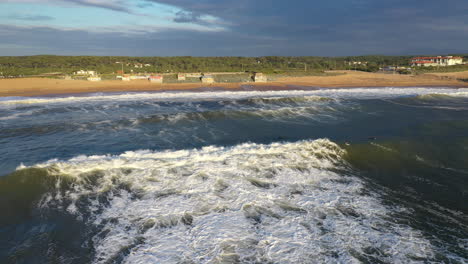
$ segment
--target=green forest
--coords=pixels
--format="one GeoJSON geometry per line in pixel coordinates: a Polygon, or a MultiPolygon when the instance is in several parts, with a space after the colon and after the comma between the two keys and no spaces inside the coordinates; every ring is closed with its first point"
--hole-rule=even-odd
{"type": "MultiPolygon", "coordinates": [[[[326,70],[356,70],[374,72],[385,66],[409,66],[409,60],[414,56],[385,56],[379,55],[336,57],[314,57],[310,56],[296,57],[269,56],[263,57],[145,57],[97,56],[67,56],[39,55],[37,56],[6,56],[0,57],[0,76],[11,77],[31,76],[48,74],[52,75],[66,75],[81,70],[96,71],[101,74],[113,74],[122,70],[126,73],[134,72],[161,73],[192,72],[261,72],[278,74],[300,72],[311,73],[322,72],[326,70]],[[353,62],[365,62],[365,64],[353,64],[353,62]]],[[[468,70],[465,64],[464,66],[458,66],[457,70],[468,70]]],[[[450,54],[452,55],[463,56],[468,60],[468,54],[450,54]]],[[[430,71],[435,69],[424,69],[430,71]]],[[[448,66],[446,70],[450,70],[448,66]]]]}

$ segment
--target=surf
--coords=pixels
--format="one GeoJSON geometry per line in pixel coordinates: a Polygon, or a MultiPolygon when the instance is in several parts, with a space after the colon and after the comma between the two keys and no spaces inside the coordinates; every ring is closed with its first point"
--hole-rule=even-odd
{"type": "Polygon", "coordinates": [[[247,143],[231,147],[209,147],[176,151],[131,151],[115,156],[79,156],[69,160],[53,160],[26,168],[18,168],[18,173],[25,173],[29,170],[47,171],[47,177],[53,177],[55,181],[37,202],[37,207],[46,212],[58,207],[96,229],[97,233],[91,236],[94,247],[94,263],[105,263],[119,259],[125,263],[156,261],[161,262],[193,261],[200,262],[237,260],[243,262],[282,261],[339,261],[376,260],[388,262],[402,262],[425,258],[432,259],[438,250],[416,229],[390,221],[392,212],[406,210],[387,207],[381,203],[378,193],[363,193],[364,187],[363,181],[354,176],[351,168],[344,158],[348,151],[326,138],[288,143],[275,143],[267,145],[247,143]],[[57,181],[57,177],[68,179],[65,187],[57,181]]]}

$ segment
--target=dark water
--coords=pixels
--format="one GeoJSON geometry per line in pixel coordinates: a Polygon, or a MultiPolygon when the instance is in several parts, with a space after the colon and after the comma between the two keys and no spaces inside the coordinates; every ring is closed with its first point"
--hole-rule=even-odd
{"type": "Polygon", "coordinates": [[[468,254],[468,89],[402,88],[369,88],[365,89],[241,92],[234,92],[101,94],[70,97],[28,98],[7,98],[0,101],[0,176],[0,232],[0,263],[319,263],[328,262],[351,263],[466,263],[468,254]]]}

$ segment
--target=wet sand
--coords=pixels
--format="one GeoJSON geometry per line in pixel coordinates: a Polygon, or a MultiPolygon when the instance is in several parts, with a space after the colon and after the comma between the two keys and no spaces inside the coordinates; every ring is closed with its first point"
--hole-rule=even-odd
{"type": "Polygon", "coordinates": [[[243,89],[248,86],[251,89],[265,90],[278,89],[293,89],[298,86],[301,87],[415,87],[422,86],[426,87],[430,86],[449,87],[467,87],[468,83],[457,80],[468,78],[468,72],[452,73],[441,73],[418,75],[406,75],[374,73],[347,71],[338,71],[346,74],[335,76],[319,76],[293,77],[281,78],[277,80],[266,83],[217,83],[213,84],[191,83],[169,83],[157,84],[151,83],[145,80],[135,80],[130,82],[114,81],[109,81],[93,82],[77,80],[66,80],[39,78],[5,79],[0,79],[0,97],[13,96],[34,96],[56,94],[79,93],[106,92],[145,91],[180,90],[199,89],[209,87],[215,88],[216,87],[227,89],[243,89]]]}

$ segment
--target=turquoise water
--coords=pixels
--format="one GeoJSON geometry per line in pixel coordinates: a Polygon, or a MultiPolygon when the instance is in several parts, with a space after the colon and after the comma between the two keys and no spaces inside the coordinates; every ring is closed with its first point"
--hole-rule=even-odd
{"type": "Polygon", "coordinates": [[[430,88],[305,89],[299,90],[275,91],[238,91],[208,90],[200,92],[119,93],[64,96],[4,98],[0,100],[0,257],[0,263],[319,263],[327,262],[352,263],[466,263],[468,250],[468,89],[430,88]]]}

